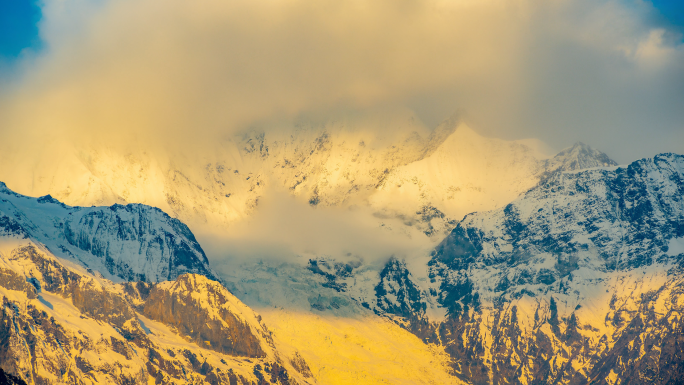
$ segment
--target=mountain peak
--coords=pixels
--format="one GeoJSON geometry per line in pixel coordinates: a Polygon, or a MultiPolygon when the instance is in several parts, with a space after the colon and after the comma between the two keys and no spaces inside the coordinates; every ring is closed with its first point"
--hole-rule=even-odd
{"type": "Polygon", "coordinates": [[[540,179],[542,181],[546,180],[553,176],[566,171],[576,171],[593,168],[602,167],[608,167],[617,166],[617,163],[611,159],[608,155],[582,142],[577,142],[572,146],[562,150],[552,158],[546,161],[540,179]]]}
{"type": "Polygon", "coordinates": [[[424,151],[423,157],[429,156],[431,154],[450,136],[454,133],[461,123],[461,119],[459,114],[454,114],[448,119],[440,123],[431,133],[424,151]]]}
{"type": "Polygon", "coordinates": [[[270,340],[266,340],[265,330],[256,314],[234,296],[222,285],[201,275],[191,274],[182,274],[173,281],[169,281],[158,284],[152,289],[143,308],[143,313],[150,318],[173,326],[189,339],[200,345],[204,344],[208,348],[221,353],[254,358],[265,358],[270,340]]]}
{"type": "Polygon", "coordinates": [[[56,204],[61,206],[65,208],[67,207],[66,205],[48,194],[44,196],[37,198],[37,202],[42,204],[49,203],[56,204]]]}
{"type": "Polygon", "coordinates": [[[5,182],[0,181],[0,193],[12,195],[17,196],[19,195],[15,192],[9,189],[5,182]]]}
{"type": "Polygon", "coordinates": [[[552,160],[562,161],[563,165],[564,171],[568,171],[599,167],[608,167],[615,166],[618,164],[607,156],[608,155],[582,142],[577,142],[572,146],[564,149],[557,154],[552,160]]]}

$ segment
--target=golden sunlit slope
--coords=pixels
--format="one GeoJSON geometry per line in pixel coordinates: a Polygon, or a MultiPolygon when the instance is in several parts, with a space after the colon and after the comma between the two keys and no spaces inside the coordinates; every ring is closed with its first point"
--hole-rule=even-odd
{"type": "Polygon", "coordinates": [[[343,384],[464,384],[448,373],[449,358],[441,347],[423,344],[419,338],[385,319],[373,316],[354,318],[345,318],[302,312],[272,309],[257,309],[273,333],[276,344],[285,355],[292,356],[297,352],[308,364],[312,374],[319,383],[332,385],[343,384]]]}

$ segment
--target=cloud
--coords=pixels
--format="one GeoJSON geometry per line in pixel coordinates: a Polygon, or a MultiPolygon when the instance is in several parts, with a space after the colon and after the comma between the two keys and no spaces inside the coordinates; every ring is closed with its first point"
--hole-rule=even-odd
{"type": "MultiPolygon", "coordinates": [[[[407,228],[405,233],[390,230],[378,224],[377,220],[372,216],[369,209],[357,207],[346,209],[334,207],[312,207],[307,203],[282,191],[274,191],[267,192],[259,201],[259,209],[249,218],[232,227],[227,231],[219,230],[213,233],[207,228],[199,229],[196,234],[205,251],[210,257],[214,266],[224,266],[251,260],[273,260],[306,263],[308,258],[323,257],[331,257],[338,261],[360,261],[372,265],[383,263],[392,256],[399,258],[413,257],[417,255],[427,254],[436,244],[415,229],[407,228]]],[[[397,228],[402,228],[400,222],[396,221],[397,228]]],[[[388,220],[389,226],[393,222],[388,220]]]]}
{"type": "Polygon", "coordinates": [[[672,141],[684,128],[684,50],[674,34],[653,23],[655,11],[648,3],[604,0],[485,0],[353,0],[341,2],[332,0],[250,0],[185,2],[179,0],[45,1],[41,30],[45,51],[26,59],[19,75],[4,84],[0,104],[0,129],[4,139],[18,137],[37,142],[55,137],[108,144],[200,148],[219,136],[275,119],[287,119],[304,114],[326,115],[346,111],[393,107],[410,107],[432,126],[458,109],[471,121],[471,125],[490,135],[511,138],[538,137],[560,148],[575,140],[586,140],[625,161],[666,149],[684,152],[683,145],[672,141]]]}
{"type": "MultiPolygon", "coordinates": [[[[430,128],[458,110],[471,127],[487,135],[513,139],[536,137],[559,149],[581,139],[623,162],[665,151],[684,152],[684,51],[680,35],[657,22],[657,12],[649,3],[638,0],[220,0],[44,0],[40,28],[42,51],[24,53],[15,69],[0,68],[0,160],[6,165],[3,177],[22,181],[28,190],[41,176],[33,172],[34,164],[60,164],[61,144],[154,154],[159,161],[173,158],[190,174],[202,172],[205,161],[223,141],[217,140],[254,126],[288,129],[302,116],[321,122],[348,116],[377,117],[412,109],[430,128]]],[[[417,255],[432,247],[424,237],[407,238],[379,227],[370,213],[309,206],[281,193],[264,194],[253,217],[219,234],[198,230],[198,237],[214,261],[274,258],[301,260],[314,255],[381,261],[391,256],[417,255]]],[[[366,123],[355,126],[391,133],[396,124],[359,119],[366,123]]],[[[75,175],[60,169],[61,175],[75,175]]]]}

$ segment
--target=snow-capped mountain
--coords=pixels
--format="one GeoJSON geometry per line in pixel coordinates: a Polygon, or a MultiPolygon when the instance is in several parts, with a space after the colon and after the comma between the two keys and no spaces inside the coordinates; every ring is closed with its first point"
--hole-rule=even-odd
{"type": "Polygon", "coordinates": [[[3,346],[0,362],[3,371],[25,383],[55,384],[59,383],[78,384],[102,383],[111,384],[155,383],[164,384],[300,384],[315,383],[306,363],[296,352],[289,357],[278,351],[269,331],[258,316],[216,282],[199,275],[182,274],[173,282],[149,284],[143,282],[118,284],[66,266],[31,241],[4,238],[0,263],[0,294],[3,302],[0,311],[0,342],[3,346]]]}
{"type": "Polygon", "coordinates": [[[552,173],[540,184],[506,206],[493,211],[468,214],[433,252],[427,266],[430,283],[422,287],[403,263],[390,262],[383,273],[383,285],[378,291],[377,308],[405,320],[405,327],[426,340],[441,344],[452,357],[452,367],[459,377],[474,383],[542,383],[546,384],[603,383],[676,383],[683,380],[680,334],[684,275],[684,155],[662,154],[650,159],[644,159],[622,167],[597,168],[581,171],[552,173]],[[426,310],[431,296],[446,310],[446,317],[435,322],[428,317],[426,310]]]}
{"type": "Polygon", "coordinates": [[[549,160],[526,144],[482,137],[466,126],[458,126],[432,154],[420,160],[392,170],[378,187],[378,191],[369,200],[381,217],[399,216],[408,224],[416,223],[426,235],[446,235],[465,214],[477,211],[484,211],[503,206],[554,173],[590,168],[617,165],[607,155],[582,143],[578,143],[561,151],[549,160]]]}
{"type": "Polygon", "coordinates": [[[55,255],[75,262],[100,273],[109,279],[153,282],[169,280],[187,272],[200,274],[216,279],[210,268],[204,252],[187,226],[178,220],[170,217],[159,209],[139,204],[115,205],[108,207],[70,207],[49,196],[33,198],[18,194],[8,189],[4,183],[0,183],[0,230],[29,239],[44,245],[55,255]]]}
{"type": "MultiPolygon", "coordinates": [[[[214,153],[194,159],[174,158],[142,153],[125,155],[107,150],[77,152],[71,160],[83,166],[68,186],[35,178],[32,189],[81,202],[152,202],[189,223],[189,227],[156,209],[138,204],[71,208],[48,196],[33,199],[0,189],[0,239],[35,243],[36,252],[55,255],[67,270],[96,281],[130,308],[161,345],[176,343],[174,338],[226,357],[250,357],[252,366],[240,372],[248,382],[284,370],[301,380],[322,383],[378,382],[507,384],[676,383],[684,379],[680,318],[684,279],[684,155],[664,154],[620,167],[606,155],[580,142],[550,157],[535,143],[484,138],[456,120],[447,121],[431,133],[409,119],[401,123],[403,136],[387,138],[342,123],[299,127],[287,135],[255,132],[218,143],[214,153]],[[231,261],[213,270],[190,229],[212,227],[219,235],[252,216],[271,189],[282,190],[320,211],[332,208],[364,210],[384,229],[425,240],[425,251],[373,260],[351,253],[344,257],[308,253],[231,261]]],[[[17,258],[0,279],[8,290],[31,291],[33,278],[49,287],[51,280],[24,273],[17,258]]],[[[184,355],[172,370],[169,357],[161,353],[157,371],[172,378],[179,368],[209,378],[209,372],[184,355]]],[[[77,295],[61,293],[79,312],[77,295]]],[[[28,325],[29,315],[13,313],[28,325]]]]}

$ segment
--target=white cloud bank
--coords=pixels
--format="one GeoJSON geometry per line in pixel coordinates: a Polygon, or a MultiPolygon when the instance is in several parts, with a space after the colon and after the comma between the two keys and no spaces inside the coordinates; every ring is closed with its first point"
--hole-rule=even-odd
{"type": "MultiPolygon", "coordinates": [[[[284,192],[272,191],[259,200],[259,208],[253,216],[232,227],[227,231],[220,230],[214,233],[205,230],[197,233],[199,242],[216,265],[234,267],[231,263],[249,260],[272,260],[296,262],[305,265],[309,258],[323,257],[332,258],[338,261],[362,261],[368,264],[382,266],[389,257],[406,258],[425,255],[437,244],[415,229],[406,228],[405,232],[395,231],[379,226],[377,221],[366,208],[341,209],[336,207],[321,207],[313,208],[307,203],[284,192]]],[[[387,221],[394,225],[401,227],[400,221],[387,221]]]]}
{"type": "Polygon", "coordinates": [[[373,0],[239,0],[163,1],[157,0],[79,1],[45,0],[41,30],[46,50],[25,61],[15,78],[4,82],[0,102],[0,133],[3,143],[37,143],[57,137],[122,145],[202,147],[216,137],[260,122],[305,114],[324,115],[347,110],[411,107],[432,127],[457,109],[463,111],[473,126],[491,135],[511,138],[538,137],[558,147],[582,139],[624,161],[666,150],[684,152],[684,52],[680,37],[652,22],[656,12],[649,3],[638,1],[576,0],[373,0]]]}

